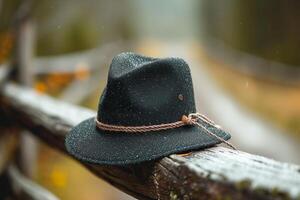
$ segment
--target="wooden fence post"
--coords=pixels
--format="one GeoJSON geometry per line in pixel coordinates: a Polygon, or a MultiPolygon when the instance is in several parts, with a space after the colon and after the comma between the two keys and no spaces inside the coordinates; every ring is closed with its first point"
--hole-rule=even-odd
{"type": "MultiPolygon", "coordinates": [[[[24,0],[16,14],[15,29],[15,35],[16,39],[13,58],[12,64],[15,68],[17,73],[16,76],[17,79],[20,84],[30,87],[33,82],[32,64],[34,53],[34,41],[35,37],[34,28],[34,23],[30,17],[30,13],[32,5],[32,0],[24,0]]],[[[20,166],[23,173],[29,177],[32,177],[34,173],[36,164],[36,152],[37,145],[34,139],[31,135],[25,133],[21,135],[20,148],[20,166]]]]}

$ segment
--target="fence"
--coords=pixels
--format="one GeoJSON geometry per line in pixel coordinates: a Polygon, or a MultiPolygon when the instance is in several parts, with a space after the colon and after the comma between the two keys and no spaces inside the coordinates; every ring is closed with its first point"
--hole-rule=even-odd
{"type": "MultiPolygon", "coordinates": [[[[240,199],[259,199],[263,200],[276,199],[300,199],[300,166],[278,162],[264,157],[253,155],[240,151],[236,151],[218,146],[184,155],[172,155],[157,161],[121,167],[103,166],[80,163],[97,176],[123,191],[139,199],[240,199]]],[[[31,199],[47,199],[51,200],[58,199],[54,195],[37,185],[20,173],[18,168],[10,164],[13,159],[21,134],[20,130],[26,130],[54,149],[66,153],[64,142],[65,136],[72,127],[88,117],[95,116],[94,111],[77,106],[40,94],[29,88],[9,82],[7,78],[11,73],[8,67],[0,68],[0,108],[1,112],[0,119],[1,130],[0,137],[0,175],[8,168],[8,174],[13,186],[18,188],[18,192],[23,194],[31,199]]],[[[46,70],[39,70],[38,65],[45,66],[51,62],[40,60],[34,62],[26,57],[28,53],[27,48],[31,49],[31,44],[21,44],[15,65],[25,73],[19,79],[22,83],[28,82],[30,70],[26,67],[30,65],[34,66],[33,73],[50,73],[46,70]]],[[[56,66],[66,66],[67,71],[72,70],[74,65],[78,62],[78,58],[102,55],[97,51],[91,51],[86,54],[53,60],[56,66]]],[[[54,72],[62,68],[53,68],[54,72]]]]}
{"type": "MultiPolygon", "coordinates": [[[[249,154],[241,151],[236,151],[222,147],[215,147],[196,152],[186,156],[172,155],[155,162],[123,167],[118,167],[91,165],[86,163],[81,163],[98,177],[103,179],[123,191],[139,199],[295,199],[300,198],[300,168],[299,166],[278,162],[267,158],[249,154]]],[[[0,104],[6,119],[13,122],[13,126],[18,125],[28,130],[34,135],[53,148],[65,153],[64,140],[65,135],[70,129],[81,121],[87,118],[95,115],[95,112],[87,109],[65,103],[47,96],[39,94],[32,90],[11,83],[7,83],[2,86],[0,104]]]]}

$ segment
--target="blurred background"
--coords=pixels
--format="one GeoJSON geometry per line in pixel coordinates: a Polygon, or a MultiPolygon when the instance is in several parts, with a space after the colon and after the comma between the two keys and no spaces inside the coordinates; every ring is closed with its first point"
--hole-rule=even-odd
{"type": "MultiPolygon", "coordinates": [[[[98,0],[50,0],[0,0],[0,67],[16,64],[20,56],[31,68],[34,75],[23,83],[34,88],[37,92],[48,94],[56,98],[93,109],[97,109],[98,98],[105,86],[109,64],[114,55],[124,51],[131,51],[150,56],[162,57],[171,56],[184,58],[190,66],[194,83],[195,97],[199,113],[204,113],[232,134],[232,142],[240,150],[273,158],[282,161],[300,164],[300,11],[300,1],[269,0],[265,1],[255,0],[248,1],[234,0],[223,1],[211,0],[192,0],[188,1],[176,0],[126,0],[120,1],[98,0]]],[[[113,199],[132,199],[94,176],[76,162],[48,147],[39,141],[31,138],[29,142],[35,146],[29,151],[34,151],[30,172],[31,179],[57,196],[61,199],[113,199]]]]}

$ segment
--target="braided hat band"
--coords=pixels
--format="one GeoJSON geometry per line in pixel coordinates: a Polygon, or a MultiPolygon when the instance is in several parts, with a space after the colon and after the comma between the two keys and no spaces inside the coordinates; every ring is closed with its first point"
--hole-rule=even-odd
{"type": "Polygon", "coordinates": [[[145,126],[132,126],[112,125],[103,123],[98,120],[96,116],[95,120],[97,128],[101,129],[101,130],[118,132],[135,133],[142,133],[154,131],[158,131],[172,129],[177,128],[188,125],[195,125],[200,127],[205,130],[206,133],[211,136],[235,150],[237,149],[233,146],[233,145],[217,135],[208,130],[208,129],[198,122],[199,118],[200,119],[204,121],[210,125],[216,127],[216,128],[220,128],[220,126],[216,124],[211,120],[205,116],[199,113],[192,113],[187,116],[183,115],[180,121],[169,123],[153,125],[145,126]]]}

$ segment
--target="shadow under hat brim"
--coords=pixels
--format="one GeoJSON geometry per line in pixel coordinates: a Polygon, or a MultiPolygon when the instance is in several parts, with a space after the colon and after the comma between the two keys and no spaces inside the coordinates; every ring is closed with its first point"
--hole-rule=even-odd
{"type": "MultiPolygon", "coordinates": [[[[203,128],[196,126],[188,126],[167,130],[154,132],[140,133],[132,133],[112,132],[100,130],[96,127],[95,120],[93,117],[82,122],[71,130],[66,137],[66,147],[68,152],[76,158],[80,160],[94,164],[117,165],[134,164],[157,159],[176,153],[180,153],[213,146],[221,142],[207,134],[203,128]]],[[[231,135],[224,131],[215,127],[209,125],[203,122],[200,122],[209,130],[220,137],[226,140],[230,139],[231,135]]]]}

